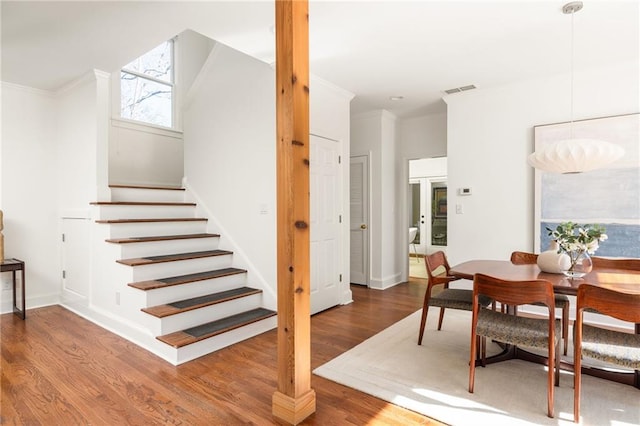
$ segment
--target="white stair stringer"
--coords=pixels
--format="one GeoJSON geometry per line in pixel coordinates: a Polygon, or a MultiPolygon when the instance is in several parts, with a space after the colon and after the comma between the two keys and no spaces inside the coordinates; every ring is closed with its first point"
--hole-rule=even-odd
{"type": "Polygon", "coordinates": [[[252,275],[243,269],[234,268],[233,253],[219,247],[220,237],[215,234],[207,234],[207,218],[195,218],[197,209],[192,203],[184,203],[185,190],[118,187],[111,187],[112,200],[94,203],[93,261],[92,297],[89,303],[67,306],[72,310],[132,341],[175,365],[194,359],[274,328],[277,318],[272,311],[261,309],[264,305],[263,289],[259,287],[233,298],[225,299],[160,317],[143,312],[143,308],[156,308],[190,299],[227,291],[245,292],[240,287],[254,287],[246,279],[252,275]],[[188,344],[176,345],[160,341],[158,337],[220,321],[227,325],[233,318],[258,309],[260,313],[253,322],[229,326],[211,337],[202,333],[200,339],[188,344]],[[183,282],[181,277],[196,274],[203,276],[219,270],[219,276],[183,282]],[[134,284],[161,281],[157,288],[142,290],[134,284]],[[180,260],[173,260],[175,254],[180,260]]]}

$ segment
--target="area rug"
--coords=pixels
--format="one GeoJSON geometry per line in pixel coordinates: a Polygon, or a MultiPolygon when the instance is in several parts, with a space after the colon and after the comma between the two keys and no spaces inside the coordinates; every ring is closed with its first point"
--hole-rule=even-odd
{"type": "MultiPolygon", "coordinates": [[[[561,372],[560,387],[555,388],[555,419],[547,418],[546,366],[519,360],[511,360],[476,368],[474,394],[468,392],[468,371],[471,312],[447,310],[441,331],[435,331],[438,313],[434,310],[429,316],[422,346],[416,345],[421,311],[416,312],[336,358],[314,370],[315,374],[451,425],[573,425],[573,373],[561,372]]],[[[640,390],[631,386],[583,375],[581,410],[581,425],[626,426],[640,425],[640,390]]],[[[496,344],[489,344],[487,351],[488,356],[501,350],[496,344]]]]}

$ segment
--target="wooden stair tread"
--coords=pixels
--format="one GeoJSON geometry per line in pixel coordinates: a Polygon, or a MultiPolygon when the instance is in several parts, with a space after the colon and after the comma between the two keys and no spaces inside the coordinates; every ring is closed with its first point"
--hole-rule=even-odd
{"type": "Polygon", "coordinates": [[[132,185],[114,184],[110,184],[109,187],[112,188],[136,189],[145,189],[168,190],[175,190],[182,191],[186,190],[182,187],[166,186],[155,186],[149,185],[151,186],[141,185],[132,185]]]}
{"type": "Polygon", "coordinates": [[[133,223],[140,223],[163,222],[177,222],[200,221],[207,221],[207,218],[150,218],[148,219],[114,219],[96,220],[96,223],[105,224],[110,224],[133,223]]]}
{"type": "Polygon", "coordinates": [[[131,287],[143,290],[150,290],[199,281],[239,274],[248,272],[246,270],[237,268],[225,268],[221,269],[208,271],[171,277],[163,278],[155,280],[141,281],[127,284],[131,287]]]}
{"type": "Polygon", "coordinates": [[[184,330],[157,337],[157,339],[173,347],[178,348],[212,337],[237,328],[274,316],[277,312],[263,308],[258,308],[253,310],[234,315],[215,321],[204,324],[184,330]]]}
{"type": "Polygon", "coordinates": [[[244,297],[261,293],[262,290],[251,288],[246,286],[238,288],[179,301],[163,305],[159,305],[147,308],[142,308],[142,311],[159,318],[181,313],[200,308],[217,304],[244,297]]]}
{"type": "Polygon", "coordinates": [[[170,240],[189,239],[220,237],[220,234],[201,233],[196,234],[183,234],[179,235],[159,236],[136,237],[109,239],[104,240],[111,243],[122,244],[142,242],[166,241],[170,240]]]}
{"type": "Polygon", "coordinates": [[[118,206],[122,205],[133,206],[190,206],[196,206],[196,203],[190,202],[145,202],[123,201],[98,201],[96,202],[91,202],[90,205],[111,206],[118,206]]]}
{"type": "Polygon", "coordinates": [[[150,256],[142,258],[121,259],[116,261],[118,263],[130,266],[136,266],[153,264],[199,258],[210,257],[233,254],[231,251],[221,250],[212,250],[196,252],[181,253],[166,255],[150,256]]]}

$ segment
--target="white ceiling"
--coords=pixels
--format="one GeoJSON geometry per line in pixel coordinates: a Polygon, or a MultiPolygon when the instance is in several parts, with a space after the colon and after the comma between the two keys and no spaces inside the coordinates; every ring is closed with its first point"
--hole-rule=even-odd
{"type": "MultiPolygon", "coordinates": [[[[566,1],[547,0],[521,1],[448,0],[398,1],[310,1],[310,73],[356,94],[351,111],[360,112],[375,109],[386,109],[400,116],[445,112],[444,90],[474,83],[478,90],[570,71],[571,17],[560,10],[566,1]],[[405,96],[402,101],[390,101],[390,96],[405,96]]],[[[113,71],[161,42],[187,29],[191,29],[269,63],[274,61],[274,5],[272,1],[233,1],[99,2],[3,1],[1,5],[2,30],[2,81],[55,91],[91,69],[113,71]]],[[[575,14],[575,67],[577,71],[616,62],[640,60],[640,3],[636,0],[586,0],[583,10],[575,14]]]]}

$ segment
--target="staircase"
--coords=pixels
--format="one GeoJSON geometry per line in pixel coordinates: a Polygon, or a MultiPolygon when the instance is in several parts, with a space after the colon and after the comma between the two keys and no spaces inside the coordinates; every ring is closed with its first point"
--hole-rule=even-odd
{"type": "Polygon", "coordinates": [[[222,348],[274,328],[276,324],[276,312],[263,307],[262,289],[251,287],[247,282],[248,271],[233,266],[233,252],[218,248],[220,235],[207,232],[207,218],[197,217],[197,204],[184,201],[184,188],[169,188],[111,185],[111,200],[92,203],[98,210],[96,224],[108,228],[105,244],[115,246],[116,250],[106,250],[114,259],[104,259],[121,265],[122,270],[112,275],[119,279],[126,276],[128,290],[122,293],[129,300],[120,302],[120,292],[116,293],[118,307],[124,310],[119,314],[136,323],[136,327],[156,337],[151,344],[144,344],[148,348],[176,365],[222,348]]]}

